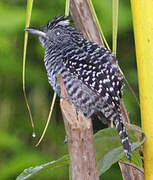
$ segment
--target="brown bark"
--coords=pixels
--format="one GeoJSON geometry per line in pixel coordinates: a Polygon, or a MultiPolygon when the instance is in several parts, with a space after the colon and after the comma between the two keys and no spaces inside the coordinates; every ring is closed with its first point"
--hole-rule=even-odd
{"type": "MultiPolygon", "coordinates": [[[[75,24],[75,25],[79,31],[80,30],[86,38],[93,42],[103,45],[103,42],[99,31],[94,17],[91,10],[88,0],[71,0],[70,7],[71,14],[75,24]]],[[[143,172],[140,176],[140,173],[137,169],[139,169],[139,167],[135,168],[134,172],[133,170],[133,166],[128,165],[125,163],[121,161],[120,160],[119,164],[121,168],[122,173],[124,180],[135,180],[138,176],[140,177],[141,175],[141,179],[143,179],[143,172]],[[127,172],[130,171],[130,174],[128,174],[128,179],[127,178],[127,172]]],[[[127,111],[123,102],[122,100],[121,102],[121,112],[124,120],[129,123],[130,121],[127,111]]]]}
{"type": "Polygon", "coordinates": [[[139,168],[139,167],[133,164],[127,162],[121,161],[119,161],[119,163],[122,173],[124,180],[132,180],[130,179],[135,180],[144,180],[144,172],[143,168],[139,168]]]}
{"type": "Polygon", "coordinates": [[[96,155],[94,147],[93,136],[92,122],[91,119],[86,119],[82,113],[76,110],[71,100],[68,100],[68,95],[63,83],[62,77],[63,76],[59,75],[59,79],[61,90],[61,96],[64,97],[60,100],[60,104],[62,111],[62,115],[63,113],[65,127],[68,140],[68,147],[69,151],[71,168],[72,174],[72,180],[99,180],[98,172],[97,167],[96,155]]]}
{"type": "Polygon", "coordinates": [[[91,9],[89,4],[87,0],[71,0],[70,7],[70,9],[71,15],[78,30],[80,30],[86,38],[93,42],[97,42],[99,44],[103,44],[103,40],[102,40],[100,32],[98,31],[98,27],[94,18],[93,14],[91,13],[91,9]]]}

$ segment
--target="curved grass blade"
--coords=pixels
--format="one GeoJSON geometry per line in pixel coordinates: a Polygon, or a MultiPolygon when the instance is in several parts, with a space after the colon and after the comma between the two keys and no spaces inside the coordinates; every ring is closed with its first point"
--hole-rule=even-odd
{"type": "Polygon", "coordinates": [[[119,68],[120,72],[122,75],[126,84],[130,90],[136,101],[136,102],[140,108],[140,103],[136,94],[130,85],[128,81],[124,75],[121,69],[120,70],[120,66],[119,68]]]}
{"type": "Polygon", "coordinates": [[[93,14],[97,24],[99,31],[106,46],[109,51],[110,49],[110,48],[106,40],[102,30],[101,27],[101,26],[97,17],[94,7],[92,3],[92,0],[89,0],[89,3],[93,14]]]}
{"type": "MultiPolygon", "coordinates": [[[[53,109],[55,103],[56,97],[56,93],[54,92],[53,98],[51,104],[49,113],[46,125],[42,134],[37,144],[36,143],[36,147],[40,144],[45,134],[47,129],[52,115],[53,109]]],[[[68,16],[69,14],[70,0],[66,0],[65,11],[65,16],[68,16]]]]}
{"type": "MultiPolygon", "coordinates": [[[[112,27],[112,44],[113,42],[112,47],[112,51],[116,58],[117,48],[117,38],[118,22],[118,14],[119,4],[119,0],[112,0],[112,20],[113,18],[112,27]]],[[[130,90],[132,94],[135,98],[136,101],[139,106],[140,106],[138,99],[134,91],[128,82],[123,73],[121,69],[120,70],[120,66],[119,68],[120,72],[122,75],[125,81],[125,82],[130,90]]]]}
{"type": "Polygon", "coordinates": [[[49,114],[48,117],[47,122],[45,126],[44,130],[38,142],[35,146],[37,147],[41,142],[45,134],[49,124],[53,110],[56,98],[56,94],[54,91],[54,94],[50,108],[49,114]]]}
{"type": "Polygon", "coordinates": [[[117,37],[118,23],[118,8],[119,4],[118,0],[112,0],[112,20],[113,18],[112,25],[112,43],[113,41],[112,47],[112,51],[116,58],[117,44],[117,37]]]}
{"type": "Polygon", "coordinates": [[[69,16],[70,3],[70,0],[66,0],[65,9],[65,16],[69,16]]]}
{"type": "MultiPolygon", "coordinates": [[[[23,92],[25,100],[25,101],[28,111],[30,118],[33,131],[33,132],[32,136],[34,137],[36,136],[35,131],[34,124],[31,111],[28,101],[26,93],[25,82],[25,71],[26,55],[27,44],[28,38],[28,34],[29,33],[25,32],[24,43],[23,58],[23,64],[22,79],[23,85],[22,89],[23,87],[23,92]]],[[[31,16],[33,1],[34,0],[28,0],[27,3],[26,24],[25,28],[29,27],[31,16]]]]}

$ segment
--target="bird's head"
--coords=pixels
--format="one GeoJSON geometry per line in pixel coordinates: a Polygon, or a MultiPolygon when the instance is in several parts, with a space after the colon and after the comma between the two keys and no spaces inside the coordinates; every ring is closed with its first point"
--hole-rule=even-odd
{"type": "Polygon", "coordinates": [[[32,34],[38,35],[41,43],[42,43],[42,47],[46,48],[55,46],[57,47],[61,47],[65,44],[69,43],[71,38],[71,31],[68,29],[70,28],[74,29],[68,25],[70,25],[70,20],[69,22],[68,17],[62,16],[57,16],[49,22],[44,26],[39,28],[33,27],[26,28],[25,31],[32,34]]]}

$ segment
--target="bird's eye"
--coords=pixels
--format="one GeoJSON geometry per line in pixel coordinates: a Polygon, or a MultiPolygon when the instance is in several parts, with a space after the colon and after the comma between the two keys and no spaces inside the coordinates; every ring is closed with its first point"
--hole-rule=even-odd
{"type": "Polygon", "coordinates": [[[59,36],[60,35],[60,31],[56,31],[56,35],[59,36]]]}

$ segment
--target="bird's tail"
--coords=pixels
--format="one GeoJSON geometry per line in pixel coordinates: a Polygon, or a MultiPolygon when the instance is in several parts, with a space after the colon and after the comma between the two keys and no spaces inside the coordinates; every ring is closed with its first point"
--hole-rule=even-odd
{"type": "Polygon", "coordinates": [[[128,137],[125,126],[124,125],[121,119],[122,118],[116,118],[118,119],[114,120],[114,123],[121,139],[123,147],[125,153],[127,158],[130,159],[131,159],[131,147],[128,137]]]}

